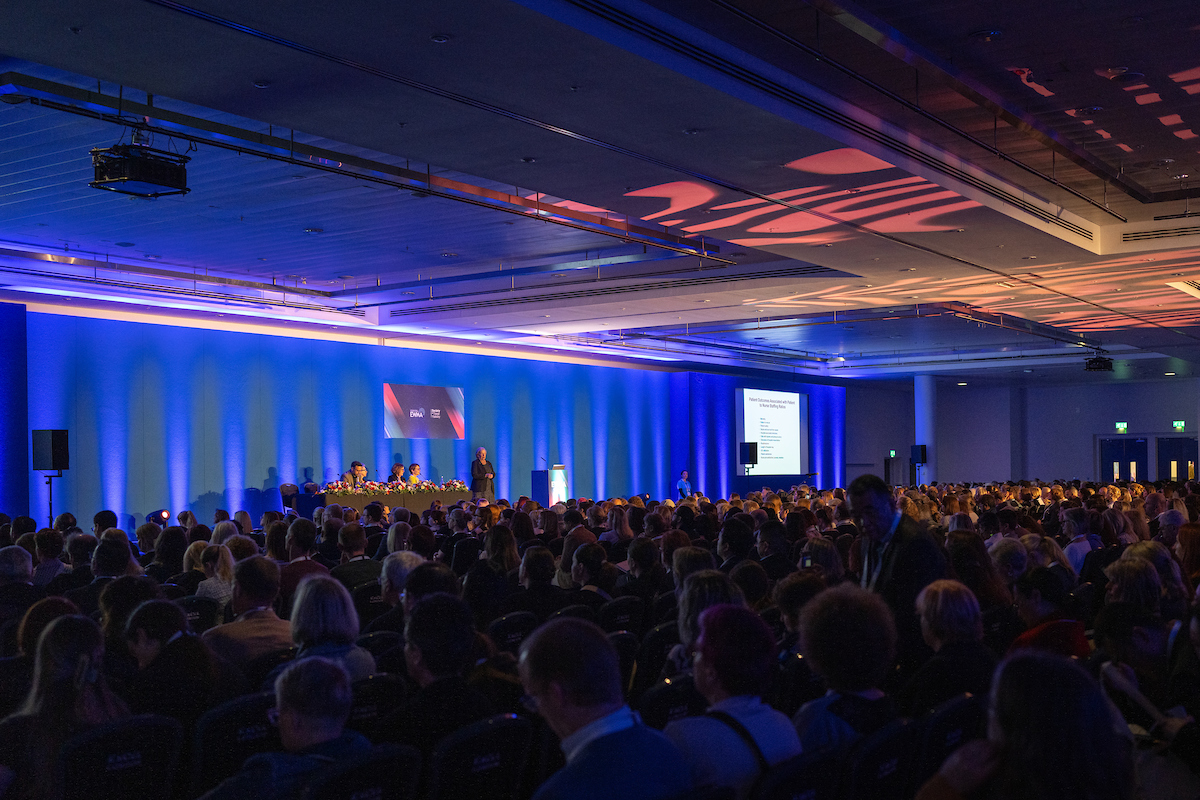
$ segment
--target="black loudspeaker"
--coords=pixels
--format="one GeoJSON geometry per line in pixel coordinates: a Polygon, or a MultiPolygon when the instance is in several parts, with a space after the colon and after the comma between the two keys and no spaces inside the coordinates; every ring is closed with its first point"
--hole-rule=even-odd
{"type": "Polygon", "coordinates": [[[56,471],[69,469],[68,430],[33,430],[32,434],[33,438],[33,471],[56,471]]]}
{"type": "Polygon", "coordinates": [[[758,461],[757,452],[757,442],[743,442],[739,444],[739,456],[741,465],[756,465],[758,461]]]}
{"type": "Polygon", "coordinates": [[[927,463],[926,445],[913,445],[911,448],[910,461],[915,464],[923,464],[927,463]]]}

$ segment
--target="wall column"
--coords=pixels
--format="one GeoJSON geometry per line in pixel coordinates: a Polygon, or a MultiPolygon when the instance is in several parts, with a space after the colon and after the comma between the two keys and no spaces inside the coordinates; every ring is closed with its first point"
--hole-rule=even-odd
{"type": "MultiPolygon", "coordinates": [[[[28,382],[27,319],[25,305],[0,303],[0,330],[5,346],[0,349],[0,375],[5,375],[5,389],[0,394],[0,510],[12,516],[28,514],[30,499],[31,457],[31,435],[29,425],[28,382]]],[[[46,512],[45,508],[36,510],[34,515],[40,522],[46,512]]]]}
{"type": "Polygon", "coordinates": [[[914,412],[916,445],[926,445],[926,464],[918,468],[917,477],[919,483],[929,483],[937,479],[936,420],[936,383],[933,375],[916,375],[914,379],[914,412]]]}

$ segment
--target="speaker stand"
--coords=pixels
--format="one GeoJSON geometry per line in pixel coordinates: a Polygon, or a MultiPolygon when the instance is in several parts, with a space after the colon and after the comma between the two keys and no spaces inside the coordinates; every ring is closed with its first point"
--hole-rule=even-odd
{"type": "Polygon", "coordinates": [[[54,520],[53,507],[53,487],[52,480],[55,478],[59,478],[63,477],[63,471],[58,469],[57,474],[50,474],[46,475],[46,481],[48,488],[49,514],[49,520],[48,527],[53,527],[54,520]]]}

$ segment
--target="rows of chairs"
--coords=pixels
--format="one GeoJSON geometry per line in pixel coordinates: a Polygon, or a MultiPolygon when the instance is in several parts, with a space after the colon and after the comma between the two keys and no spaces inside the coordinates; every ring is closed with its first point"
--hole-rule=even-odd
{"type": "MultiPolygon", "coordinates": [[[[170,800],[181,784],[178,771],[182,753],[183,731],[178,722],[165,717],[145,714],[97,727],[68,741],[60,756],[65,800],[123,800],[132,796],[148,800],[170,800]]],[[[468,726],[446,738],[434,751],[429,767],[429,799],[438,800],[478,797],[515,800],[522,795],[533,734],[532,722],[513,715],[498,715],[468,726]]],[[[278,731],[267,718],[275,703],[271,692],[241,697],[207,713],[197,726],[191,777],[187,797],[198,797],[238,771],[246,759],[256,754],[282,750],[278,731]]],[[[414,797],[422,767],[420,752],[411,747],[387,744],[374,747],[360,758],[324,768],[308,782],[305,796],[311,800],[409,800],[414,797]]]]}

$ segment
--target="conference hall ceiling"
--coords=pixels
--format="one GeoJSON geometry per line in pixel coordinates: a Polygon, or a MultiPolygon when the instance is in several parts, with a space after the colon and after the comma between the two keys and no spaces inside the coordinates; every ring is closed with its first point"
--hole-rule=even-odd
{"type": "Polygon", "coordinates": [[[9,0],[0,10],[0,298],[44,310],[196,324],[250,325],[254,330],[526,355],[546,352],[657,364],[747,366],[834,377],[894,377],[926,372],[996,381],[1183,378],[1200,369],[1200,12],[1193,3],[972,4],[874,0],[860,2],[474,0],[465,3],[172,0],[9,0]],[[91,150],[121,144],[186,156],[188,193],[147,199],[94,189],[91,150]],[[1118,361],[1114,373],[1085,376],[1082,361],[1099,352],[1118,361]]]}

